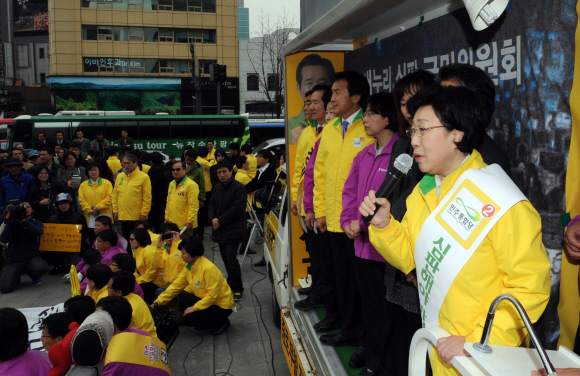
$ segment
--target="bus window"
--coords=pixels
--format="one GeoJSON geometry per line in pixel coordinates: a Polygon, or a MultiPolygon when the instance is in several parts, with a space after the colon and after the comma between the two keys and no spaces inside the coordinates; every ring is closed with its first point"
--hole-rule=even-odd
{"type": "Polygon", "coordinates": [[[92,140],[96,138],[96,131],[99,130],[104,131],[105,125],[104,121],[79,121],[72,121],[72,140],[77,139],[76,131],[80,129],[83,133],[83,137],[92,140]]]}
{"type": "MultiPolygon", "coordinates": [[[[188,121],[171,121],[171,138],[176,139],[185,139],[202,138],[202,126],[199,120],[190,120],[188,121]]],[[[204,125],[205,127],[205,120],[204,125]]]]}
{"type": "Polygon", "coordinates": [[[132,121],[106,121],[106,125],[105,138],[113,142],[117,143],[118,139],[122,137],[121,133],[124,128],[128,133],[128,137],[132,138],[135,140],[139,140],[138,128],[136,119],[132,121]]]}
{"type": "Polygon", "coordinates": [[[170,134],[169,121],[165,120],[161,120],[157,121],[139,121],[139,140],[149,140],[166,139],[170,138],[170,134]]]}
{"type": "Polygon", "coordinates": [[[17,144],[22,143],[25,149],[32,149],[33,137],[32,133],[33,125],[32,121],[20,121],[12,130],[13,137],[12,138],[14,141],[12,147],[13,149],[17,144]]]}
{"type": "MultiPolygon", "coordinates": [[[[37,121],[34,123],[33,138],[33,142],[38,142],[38,133],[45,133],[48,139],[54,139],[56,132],[60,131],[64,132],[65,136],[68,134],[71,122],[61,122],[63,121],[55,122],[43,122],[37,121]]],[[[25,142],[24,146],[25,150],[27,148],[25,142]]]]}
{"type": "Polygon", "coordinates": [[[235,134],[232,130],[232,120],[212,119],[211,120],[203,121],[202,135],[204,138],[208,138],[231,137],[228,135],[235,134]]]}

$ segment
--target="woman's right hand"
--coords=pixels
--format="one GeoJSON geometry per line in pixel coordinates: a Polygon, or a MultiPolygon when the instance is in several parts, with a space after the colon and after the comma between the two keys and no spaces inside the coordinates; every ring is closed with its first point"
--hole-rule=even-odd
{"type": "Polygon", "coordinates": [[[46,198],[42,200],[38,203],[41,205],[49,205],[50,203],[50,199],[48,198],[46,198]]]}
{"type": "Polygon", "coordinates": [[[158,238],[156,248],[160,249],[162,246],[164,242],[161,235],[158,238]]]}
{"type": "Polygon", "coordinates": [[[68,180],[68,184],[67,182],[69,188],[72,188],[72,180],[68,180]]]}
{"type": "Polygon", "coordinates": [[[378,229],[384,228],[388,226],[390,222],[390,214],[391,204],[387,199],[383,198],[376,198],[375,194],[376,192],[370,189],[369,195],[365,197],[359,208],[359,212],[364,216],[372,215],[374,212],[377,205],[381,207],[376,214],[369,223],[378,229]]]}

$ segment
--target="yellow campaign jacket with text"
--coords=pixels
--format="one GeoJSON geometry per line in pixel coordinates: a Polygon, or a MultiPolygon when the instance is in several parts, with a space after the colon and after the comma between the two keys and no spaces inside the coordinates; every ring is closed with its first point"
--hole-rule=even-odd
{"type": "Polygon", "coordinates": [[[208,159],[203,159],[205,158],[199,157],[195,160],[200,166],[204,174],[205,182],[205,191],[208,192],[212,190],[212,187],[210,175],[210,168],[216,163],[214,159],[209,159],[209,155],[208,154],[208,159]]]}
{"type": "MultiPolygon", "coordinates": [[[[291,189],[291,202],[297,201],[298,192],[300,184],[303,182],[306,167],[314,148],[315,144],[322,135],[323,134],[317,135],[317,130],[318,124],[310,119],[308,121],[310,127],[304,128],[298,141],[294,170],[291,189]]],[[[304,216],[306,215],[303,209],[303,205],[301,205],[302,209],[300,215],[304,216]]]]}
{"type": "Polygon", "coordinates": [[[122,165],[120,160],[115,156],[111,156],[107,159],[107,163],[109,167],[112,171],[114,173],[122,169],[122,165]]]}
{"type": "Polygon", "coordinates": [[[315,185],[313,199],[315,218],[326,217],[327,230],[333,232],[343,232],[340,223],[340,217],[342,210],[342,193],[345,182],[348,177],[354,158],[367,146],[371,145],[375,139],[366,135],[362,118],[362,110],[359,111],[343,138],[342,131],[342,118],[336,118],[327,124],[321,138],[314,169],[314,179],[315,185]]]}
{"type": "Polygon", "coordinates": [[[131,305],[132,309],[132,319],[129,327],[142,330],[147,333],[152,337],[157,338],[156,327],[153,320],[150,309],[143,299],[139,296],[133,293],[123,296],[131,305]]]}
{"type": "Polygon", "coordinates": [[[143,172],[139,171],[136,168],[129,177],[125,171],[118,174],[113,192],[113,212],[119,214],[119,220],[126,220],[130,221],[139,220],[141,215],[148,216],[151,209],[151,184],[149,176],[143,172]]]}
{"type": "MultiPolygon", "coordinates": [[[[528,201],[520,201],[507,211],[491,230],[475,252],[456,277],[443,302],[438,319],[439,326],[453,335],[466,337],[466,341],[472,343],[480,340],[490,303],[501,294],[511,294],[521,302],[532,322],[536,322],[542,314],[548,302],[550,291],[550,263],[542,239],[540,215],[528,201]]],[[[486,167],[478,151],[474,150],[470,158],[442,181],[439,200],[437,196],[434,175],[426,174],[407,199],[407,211],[401,223],[393,219],[385,229],[378,229],[373,226],[369,228],[370,241],[386,260],[390,264],[407,274],[415,268],[414,249],[421,228],[428,217],[450,190],[461,175],[468,169],[486,167]]],[[[504,301],[497,309],[489,341],[490,345],[520,346],[527,334],[523,322],[512,305],[504,301]]],[[[457,371],[439,358],[435,349],[431,356],[433,375],[459,375],[457,371]]]]}
{"type": "Polygon", "coordinates": [[[133,256],[136,262],[136,270],[134,274],[136,279],[137,283],[141,284],[151,282],[160,287],[165,287],[165,284],[163,280],[163,276],[158,274],[162,267],[162,257],[156,250],[155,245],[147,245],[149,246],[133,249],[133,256]]]}
{"type": "Polygon", "coordinates": [[[171,247],[167,251],[167,243],[163,244],[162,248],[157,248],[156,251],[161,255],[162,261],[161,265],[162,267],[159,273],[161,274],[166,287],[172,284],[178,277],[186,264],[181,258],[182,254],[178,247],[181,241],[177,242],[173,241],[171,247]]]}
{"type": "Polygon", "coordinates": [[[201,255],[193,264],[187,264],[179,276],[167,290],[160,295],[155,302],[160,305],[164,305],[171,301],[176,295],[185,289],[201,299],[192,307],[197,310],[203,310],[215,305],[225,309],[232,309],[234,306],[233,294],[222,273],[212,262],[201,255]],[[189,287],[189,291],[185,288],[189,287]]]}
{"type": "Polygon", "coordinates": [[[98,210],[100,215],[108,214],[112,216],[112,208],[113,186],[108,180],[99,178],[95,185],[90,179],[81,183],[78,193],[78,196],[82,211],[84,212],[85,218],[88,224],[90,220],[90,212],[92,211],[91,206],[95,206],[98,210]]]}
{"type": "Polygon", "coordinates": [[[199,187],[197,183],[185,176],[177,187],[174,179],[170,184],[168,190],[167,203],[165,213],[165,219],[178,225],[181,230],[184,227],[185,223],[193,223],[193,228],[197,228],[197,217],[199,209],[199,187]]]}

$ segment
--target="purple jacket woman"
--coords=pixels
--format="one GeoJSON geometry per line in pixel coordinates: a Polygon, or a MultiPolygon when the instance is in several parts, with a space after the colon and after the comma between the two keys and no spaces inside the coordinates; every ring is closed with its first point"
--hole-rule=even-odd
{"type": "Polygon", "coordinates": [[[354,220],[358,220],[362,235],[354,240],[355,252],[356,256],[360,258],[381,262],[385,262],[385,260],[376,250],[369,241],[368,232],[368,224],[361,220],[361,215],[358,210],[361,203],[368,194],[369,190],[377,190],[383,182],[386,176],[394,143],[400,138],[396,132],[385,146],[381,154],[376,156],[375,144],[369,145],[355,157],[348,177],[345,184],[342,196],[343,209],[341,215],[341,229],[347,226],[354,220]]]}

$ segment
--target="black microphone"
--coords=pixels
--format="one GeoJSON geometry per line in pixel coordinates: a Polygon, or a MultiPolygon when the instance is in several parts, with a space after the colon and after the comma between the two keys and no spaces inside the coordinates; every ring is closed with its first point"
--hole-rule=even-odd
{"type": "MultiPolygon", "coordinates": [[[[392,168],[388,171],[384,181],[376,193],[376,198],[388,198],[388,197],[404,175],[409,171],[412,166],[413,159],[410,155],[406,154],[400,154],[396,159],[392,168]]],[[[376,204],[376,208],[373,214],[366,216],[361,216],[362,220],[367,223],[371,221],[380,208],[380,206],[376,204]]]]}

